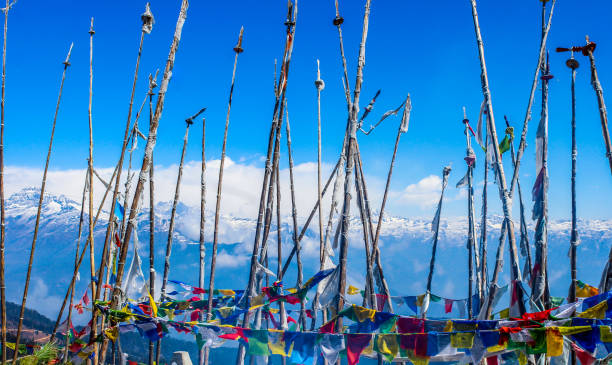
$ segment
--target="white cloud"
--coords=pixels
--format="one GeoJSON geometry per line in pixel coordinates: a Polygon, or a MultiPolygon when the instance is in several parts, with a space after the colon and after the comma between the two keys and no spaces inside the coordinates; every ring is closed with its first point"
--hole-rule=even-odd
{"type": "Polygon", "coordinates": [[[241,267],[245,265],[250,258],[247,256],[232,255],[223,250],[218,253],[216,263],[219,268],[236,268],[241,267]]]}
{"type": "Polygon", "coordinates": [[[411,204],[419,206],[421,208],[426,208],[434,206],[438,202],[441,190],[441,178],[436,175],[429,175],[416,183],[408,185],[401,191],[394,194],[401,201],[406,204],[411,204]]]}

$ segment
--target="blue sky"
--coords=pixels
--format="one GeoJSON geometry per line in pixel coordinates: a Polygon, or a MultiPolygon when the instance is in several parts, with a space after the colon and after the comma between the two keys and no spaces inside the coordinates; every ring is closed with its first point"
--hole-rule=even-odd
{"type": "MultiPolygon", "coordinates": [[[[94,162],[99,167],[114,166],[118,157],[126,117],[144,2],[18,1],[9,14],[6,108],[5,163],[16,168],[39,169],[43,166],[62,67],[70,41],[75,43],[57,126],[51,169],[63,171],[85,168],[88,144],[87,118],[89,51],[89,18],[95,16],[93,121],[94,125],[94,162]]],[[[402,137],[391,188],[399,193],[433,175],[440,175],[443,165],[453,162],[452,185],[463,176],[465,148],[461,108],[466,105],[469,118],[475,122],[482,97],[480,86],[480,73],[469,1],[397,2],[373,0],[367,48],[362,107],[378,89],[382,90],[370,122],[411,94],[413,110],[409,132],[402,137]]],[[[191,2],[168,93],[155,152],[156,163],[168,167],[177,162],[184,131],[184,118],[207,106],[207,158],[219,158],[235,42],[241,25],[245,25],[244,53],[240,55],[227,154],[236,162],[261,168],[272,112],[274,59],[283,56],[285,1],[191,2]]],[[[334,16],[333,1],[300,1],[295,46],[288,87],[288,100],[296,164],[316,161],[316,58],[321,60],[321,74],[327,85],[322,96],[324,162],[335,163],[347,117],[342,88],[337,33],[331,22],[334,16]]],[[[539,46],[541,2],[532,0],[519,2],[479,1],[479,12],[498,131],[503,131],[503,117],[506,113],[515,126],[522,124],[539,46]]],[[[607,163],[595,96],[589,82],[588,60],[579,54],[580,68],[577,75],[578,213],[583,218],[612,218],[604,197],[612,195],[612,181],[607,163]]],[[[552,217],[563,218],[570,215],[570,77],[565,62],[569,54],[551,53],[550,114],[549,128],[550,208],[552,217]]],[[[596,55],[604,91],[612,89],[610,5],[603,1],[559,1],[556,7],[548,47],[583,45],[585,33],[598,43],[596,55]]],[[[156,21],[152,34],[146,36],[135,103],[138,107],[146,93],[147,75],[164,66],[181,1],[151,1],[156,21]]],[[[386,174],[399,119],[389,119],[370,136],[360,136],[362,156],[372,190],[381,189],[386,174]]],[[[342,1],[340,5],[345,21],[343,29],[351,86],[354,80],[364,1],[342,1]]],[[[534,178],[535,134],[540,112],[539,91],[536,97],[521,174],[527,200],[534,178]]],[[[389,208],[393,214],[433,216],[431,205],[404,204],[399,200],[389,208]]],[[[445,215],[463,215],[467,206],[453,186],[445,215]]],[[[200,120],[192,132],[187,161],[200,159],[201,127],[200,120]]],[[[483,155],[478,153],[477,183],[481,181],[483,155]]],[[[496,186],[491,185],[492,199],[497,201],[496,186]]]]}

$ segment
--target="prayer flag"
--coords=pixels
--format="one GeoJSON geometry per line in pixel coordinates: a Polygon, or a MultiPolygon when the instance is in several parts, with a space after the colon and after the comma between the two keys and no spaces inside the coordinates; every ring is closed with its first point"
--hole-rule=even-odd
{"type": "Polygon", "coordinates": [[[348,333],[350,334],[345,334],[346,345],[347,359],[349,365],[354,365],[359,362],[359,358],[364,349],[368,346],[371,340],[372,334],[352,334],[348,333]]]}

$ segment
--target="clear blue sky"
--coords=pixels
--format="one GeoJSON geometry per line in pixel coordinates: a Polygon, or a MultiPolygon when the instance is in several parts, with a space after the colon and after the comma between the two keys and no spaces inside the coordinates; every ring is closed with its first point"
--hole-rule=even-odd
{"type": "MultiPolygon", "coordinates": [[[[95,16],[93,117],[95,145],[94,159],[96,166],[109,167],[117,161],[124,127],[145,1],[48,1],[20,0],[9,13],[5,147],[6,165],[42,168],[63,62],[70,42],[75,43],[61,107],[51,165],[53,169],[84,168],[88,149],[87,108],[88,97],[89,17],[95,16]]],[[[409,131],[402,139],[392,186],[396,191],[431,174],[439,175],[443,166],[453,161],[453,185],[465,172],[461,106],[467,106],[469,118],[475,121],[481,100],[480,73],[469,0],[426,2],[373,0],[367,48],[362,108],[378,88],[383,90],[369,122],[400,103],[409,91],[414,107],[409,131]]],[[[273,104],[273,60],[282,56],[286,1],[244,1],[218,2],[193,0],[190,6],[159,131],[155,162],[165,165],[176,163],[184,130],[183,120],[201,107],[207,106],[207,156],[219,158],[235,42],[241,25],[245,25],[244,53],[240,56],[227,155],[256,165],[265,151],[273,104]]],[[[321,60],[322,77],[327,84],[322,96],[323,119],[323,157],[328,164],[336,161],[346,121],[346,108],[342,88],[337,33],[331,22],[334,16],[333,0],[300,1],[297,30],[288,90],[288,98],[296,162],[316,161],[316,58],[321,60]]],[[[503,130],[503,114],[507,114],[515,126],[522,124],[539,46],[541,1],[530,0],[518,2],[479,1],[479,11],[498,132],[503,130]]],[[[612,181],[607,163],[595,96],[589,82],[588,60],[579,54],[580,67],[577,79],[577,112],[579,160],[579,214],[586,218],[610,218],[609,202],[612,191],[612,181]]],[[[557,217],[569,217],[570,137],[569,70],[565,65],[568,54],[551,53],[551,69],[555,77],[550,84],[550,174],[551,214],[557,217]]],[[[598,43],[596,55],[604,91],[612,91],[612,34],[608,20],[612,6],[606,1],[564,1],[557,2],[548,48],[584,44],[585,33],[598,43]]],[[[181,1],[150,1],[156,20],[152,35],[146,36],[135,104],[136,108],[145,96],[148,74],[164,66],[181,1]]],[[[398,119],[387,122],[369,137],[359,137],[367,174],[385,179],[398,119]]],[[[340,2],[351,86],[353,86],[364,1],[345,0],[340,2]]],[[[521,175],[527,197],[533,183],[535,134],[540,112],[539,95],[535,103],[521,175]]],[[[200,159],[201,128],[194,128],[187,160],[200,159]]],[[[464,214],[457,208],[448,214],[464,214]]]]}

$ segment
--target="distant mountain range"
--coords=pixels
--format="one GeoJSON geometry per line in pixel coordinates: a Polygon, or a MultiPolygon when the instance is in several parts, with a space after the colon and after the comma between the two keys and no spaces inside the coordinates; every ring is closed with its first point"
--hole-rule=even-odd
{"type": "MultiPolygon", "coordinates": [[[[75,246],[80,213],[80,204],[61,195],[45,194],[28,302],[28,306],[52,318],[56,316],[72,273],[75,259],[75,246]]],[[[431,218],[408,218],[388,216],[384,218],[381,235],[381,245],[383,265],[393,295],[418,295],[424,292],[431,253],[431,218]]],[[[29,188],[12,195],[6,201],[6,270],[8,299],[16,302],[21,300],[39,194],[39,189],[29,188]]],[[[459,299],[467,297],[467,252],[466,247],[467,223],[464,217],[442,217],[440,241],[434,276],[433,292],[444,297],[459,299]]],[[[220,241],[216,288],[244,289],[248,278],[248,267],[253,242],[255,219],[222,216],[220,226],[220,241]]],[[[199,208],[179,204],[171,262],[170,278],[197,285],[198,267],[199,208]]],[[[612,220],[579,220],[580,244],[578,252],[578,277],[584,281],[597,286],[612,243],[612,220]]],[[[569,282],[569,261],[567,257],[570,233],[570,221],[563,220],[549,222],[549,266],[551,293],[557,296],[566,296],[569,282]]],[[[348,283],[363,288],[365,265],[363,243],[358,217],[353,217],[351,222],[348,283]]],[[[158,203],[155,208],[155,267],[160,280],[163,267],[171,203],[158,203]]],[[[319,241],[314,222],[302,241],[302,257],[306,279],[318,270],[319,241]]],[[[143,272],[148,273],[148,214],[148,209],[143,209],[138,216],[139,251],[143,264],[143,272]]],[[[492,272],[501,224],[501,217],[490,217],[488,224],[488,263],[492,272]]],[[[283,257],[285,258],[292,248],[290,218],[285,216],[281,226],[283,257]]],[[[94,232],[96,259],[100,258],[100,250],[103,244],[107,215],[103,213],[94,232]]],[[[87,254],[80,271],[81,278],[77,287],[77,298],[82,294],[89,281],[90,266],[87,254]]],[[[270,268],[276,272],[276,225],[271,229],[269,249],[270,268]]],[[[206,230],[207,256],[211,250],[213,214],[207,211],[206,230]]],[[[295,269],[293,264],[284,280],[286,288],[295,285],[295,269]]],[[[508,283],[509,260],[506,252],[502,283],[508,283]]],[[[87,237],[86,223],[81,236],[87,237]]],[[[134,251],[131,247],[129,261],[134,251]]]]}

